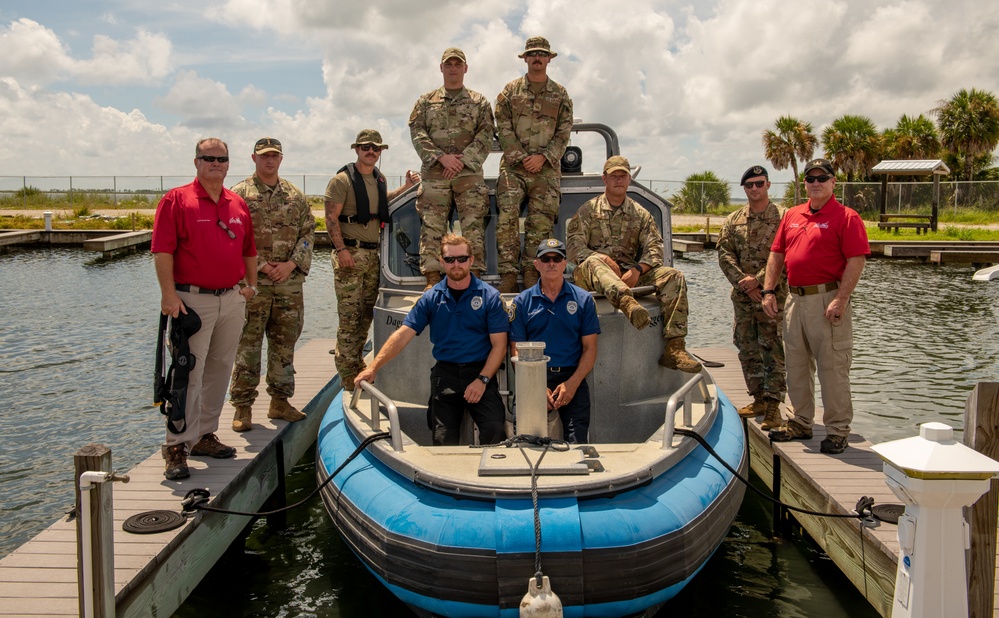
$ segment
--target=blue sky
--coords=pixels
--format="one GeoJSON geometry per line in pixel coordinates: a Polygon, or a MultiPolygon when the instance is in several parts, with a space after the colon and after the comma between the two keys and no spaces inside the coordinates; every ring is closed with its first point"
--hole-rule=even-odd
{"type": "MultiPolygon", "coordinates": [[[[250,171],[249,150],[256,138],[273,134],[287,146],[283,172],[330,175],[352,156],[347,148],[360,128],[377,127],[391,146],[380,167],[391,175],[419,166],[405,125],[416,97],[442,83],[438,67],[441,51],[452,44],[464,48],[470,63],[465,85],[492,100],[505,83],[521,74],[524,64],[516,57],[529,35],[544,34],[558,53],[549,74],[569,89],[578,119],[609,124],[619,132],[623,151],[648,179],[681,180],[688,174],[708,170],[734,181],[752,164],[764,163],[759,133],[788,112],[821,128],[846,113],[869,115],[880,128],[892,127],[900,115],[926,113],[962,87],[999,91],[999,3],[962,0],[947,3],[925,0],[744,1],[740,0],[638,0],[616,5],[596,0],[500,1],[414,3],[406,0],[350,4],[302,0],[102,1],[9,0],[0,5],[0,128],[9,147],[0,156],[5,175],[189,175],[194,141],[215,134],[229,141],[234,159],[229,179],[234,183],[250,171]]],[[[602,153],[585,157],[587,169],[597,169],[602,153]]],[[[791,172],[773,171],[774,180],[788,180],[791,172]]]]}

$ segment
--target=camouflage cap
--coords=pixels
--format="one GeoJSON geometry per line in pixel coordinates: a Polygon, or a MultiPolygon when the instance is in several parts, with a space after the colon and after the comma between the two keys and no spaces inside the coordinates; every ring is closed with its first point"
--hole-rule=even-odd
{"type": "Polygon", "coordinates": [[[820,169],[831,175],[835,175],[834,169],[831,163],[825,159],[815,159],[808,162],[808,163],[804,169],[803,174],[808,174],[808,172],[814,169],[820,169]]]}
{"type": "Polygon", "coordinates": [[[452,58],[457,58],[463,62],[463,63],[467,63],[465,55],[462,50],[456,47],[450,47],[444,51],[442,56],[441,63],[445,63],[448,60],[452,58]]]}
{"type": "Polygon", "coordinates": [[[603,174],[609,174],[619,170],[622,170],[630,174],[630,165],[627,159],[619,155],[608,158],[603,167],[603,174]]]}
{"type": "Polygon", "coordinates": [[[257,141],[254,147],[254,154],[261,154],[269,152],[276,152],[280,154],[283,154],[281,143],[276,139],[268,137],[264,137],[257,141]]]}
{"type": "Polygon", "coordinates": [[[763,176],[769,179],[768,171],[763,166],[755,165],[745,171],[741,178],[740,186],[744,186],[748,179],[759,176],[763,176]]]}
{"type": "Polygon", "coordinates": [[[373,144],[378,146],[382,149],[388,149],[388,145],[382,143],[382,139],[380,133],[373,129],[364,129],[358,133],[356,140],[350,147],[352,150],[362,144],[373,144]]]}
{"type": "Polygon", "coordinates": [[[537,36],[527,39],[524,52],[518,55],[519,58],[524,58],[527,53],[534,51],[542,51],[547,52],[552,59],[558,55],[551,50],[549,42],[546,38],[537,36]]]}
{"type": "Polygon", "coordinates": [[[564,258],[566,257],[566,247],[564,243],[555,238],[550,238],[541,242],[537,248],[536,257],[540,258],[543,255],[550,253],[556,253],[560,255],[564,258]]]}

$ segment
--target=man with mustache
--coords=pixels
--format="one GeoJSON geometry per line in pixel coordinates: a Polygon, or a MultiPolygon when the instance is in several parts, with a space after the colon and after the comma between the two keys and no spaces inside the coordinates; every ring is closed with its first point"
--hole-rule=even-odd
{"type": "Polygon", "coordinates": [[[568,143],[573,121],[572,102],[565,88],[547,76],[548,63],[557,56],[544,37],[537,36],[527,39],[524,52],[519,55],[527,65],[527,74],[507,84],[497,98],[495,109],[498,138],[503,152],[496,190],[498,214],[496,233],[501,293],[517,292],[517,275],[523,273],[525,289],[533,285],[539,279],[529,254],[532,248],[552,235],[560,204],[560,162],[568,143]],[[527,213],[524,225],[525,256],[521,257],[519,231],[519,215],[526,195],[527,213]]]}

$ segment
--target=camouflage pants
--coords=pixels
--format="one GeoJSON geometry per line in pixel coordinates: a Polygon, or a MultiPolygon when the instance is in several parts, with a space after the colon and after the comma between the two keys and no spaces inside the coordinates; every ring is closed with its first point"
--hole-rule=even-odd
{"type": "Polygon", "coordinates": [[[262,285],[258,287],[259,292],[246,302],[246,321],[238,344],[230,389],[230,401],[233,406],[252,406],[257,396],[257,387],[260,381],[262,349],[263,340],[266,334],[268,347],[266,381],[268,394],[273,398],[291,398],[295,391],[294,350],[304,324],[304,298],[301,284],[287,285],[262,285]]]}
{"type": "Polygon", "coordinates": [[[453,197],[459,218],[462,235],[471,243],[474,259],[474,271],[482,272],[486,265],[484,253],[485,235],[485,219],[489,210],[489,199],[488,190],[482,174],[461,176],[451,179],[423,179],[418,192],[416,209],[421,219],[420,250],[420,273],[443,270],[438,260],[441,240],[448,230],[448,217],[453,197]]]}
{"type": "Polygon", "coordinates": [[[781,320],[769,318],[763,311],[761,305],[750,302],[733,302],[734,316],[733,342],[739,350],[738,354],[748,392],[755,398],[763,398],[783,401],[786,393],[785,360],[781,320]]]}
{"type": "MultiPolygon", "coordinates": [[[[654,286],[661,309],[664,339],[686,336],[688,307],[687,300],[687,290],[684,275],[678,270],[668,267],[662,266],[651,269],[640,277],[636,287],[645,286],[654,286]]],[[[575,284],[589,291],[594,291],[605,296],[614,307],[618,307],[622,297],[633,295],[631,290],[614,272],[609,266],[596,256],[590,256],[573,271],[575,284]]],[[[652,326],[658,322],[653,318],[652,326]]]]}
{"type": "Polygon", "coordinates": [[[547,165],[537,174],[525,173],[521,164],[513,168],[504,164],[500,170],[496,187],[498,217],[496,234],[499,274],[515,274],[531,271],[536,247],[544,240],[553,236],[553,230],[560,203],[560,172],[547,165]],[[521,257],[519,231],[519,218],[521,205],[526,194],[528,199],[527,214],[524,225],[524,245],[526,249],[521,257]]]}
{"type": "Polygon", "coordinates": [[[340,267],[335,251],[332,255],[332,262],[334,270],[334,286],[337,299],[339,321],[335,354],[336,367],[345,386],[352,388],[354,378],[364,367],[362,353],[373,317],[373,308],[377,299],[379,283],[379,253],[377,249],[365,249],[358,247],[347,247],[356,265],[350,268],[340,267]]]}

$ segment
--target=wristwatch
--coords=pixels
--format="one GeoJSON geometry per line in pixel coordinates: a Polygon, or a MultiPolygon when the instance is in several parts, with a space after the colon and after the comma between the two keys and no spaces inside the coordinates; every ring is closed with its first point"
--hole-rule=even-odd
{"type": "Polygon", "coordinates": [[[252,290],[255,297],[258,293],[258,290],[256,286],[250,285],[246,286],[246,287],[252,290]]]}
{"type": "Polygon", "coordinates": [[[770,290],[764,289],[766,290],[762,290],[761,294],[762,296],[771,295],[776,295],[776,293],[774,289],[768,289],[770,290]]]}
{"type": "Polygon", "coordinates": [[[479,374],[476,379],[487,385],[490,381],[490,378],[482,374],[479,374]]]}

